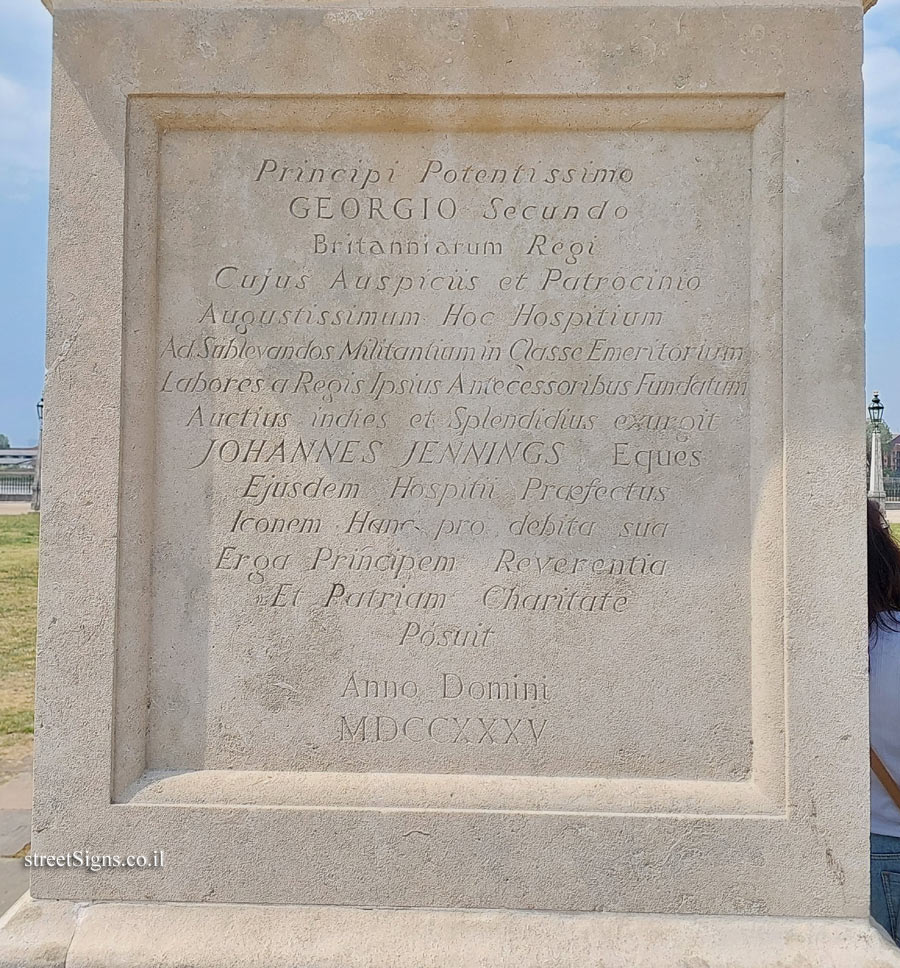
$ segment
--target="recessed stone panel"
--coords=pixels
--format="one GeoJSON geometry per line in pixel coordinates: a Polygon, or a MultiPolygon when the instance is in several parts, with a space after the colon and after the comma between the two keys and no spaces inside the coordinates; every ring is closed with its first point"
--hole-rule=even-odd
{"type": "Polygon", "coordinates": [[[152,468],[152,486],[134,497],[145,509],[146,614],[121,647],[145,655],[148,696],[145,769],[493,775],[748,782],[753,765],[753,690],[765,692],[781,638],[765,612],[776,601],[753,587],[780,567],[778,546],[754,551],[754,536],[781,508],[771,481],[779,416],[778,276],[764,277],[760,260],[778,244],[778,207],[752,196],[778,156],[777,101],[744,99],[723,102],[533,99],[247,99],[239,103],[137,99],[130,138],[137,230],[152,237],[132,266],[152,252],[154,274],[133,314],[142,334],[126,345],[126,363],[146,380],[126,430],[152,468]],[[754,658],[754,622],[767,628],[766,652],[754,658]]]}

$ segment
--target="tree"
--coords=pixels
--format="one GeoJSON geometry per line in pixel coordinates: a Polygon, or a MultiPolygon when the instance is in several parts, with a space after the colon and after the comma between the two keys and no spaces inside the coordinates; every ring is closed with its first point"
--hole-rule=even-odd
{"type": "MultiPolygon", "coordinates": [[[[894,436],[887,423],[882,420],[880,430],[882,449],[882,456],[886,466],[886,471],[890,473],[889,466],[887,463],[887,459],[894,436]]],[[[866,452],[867,468],[871,463],[871,458],[872,440],[874,429],[874,424],[869,418],[866,423],[866,452]]]]}
{"type": "Polygon", "coordinates": [[[9,449],[10,445],[8,437],[4,434],[0,434],[0,449],[9,449]]]}

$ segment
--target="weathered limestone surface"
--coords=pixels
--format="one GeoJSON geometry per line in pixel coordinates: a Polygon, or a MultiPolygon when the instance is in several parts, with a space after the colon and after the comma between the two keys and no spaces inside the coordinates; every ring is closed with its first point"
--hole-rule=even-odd
{"type": "Polygon", "coordinates": [[[26,896],[8,916],[6,930],[22,938],[21,922],[39,918],[58,931],[39,962],[25,948],[0,948],[0,967],[9,968],[38,964],[50,968],[174,968],[188,964],[195,968],[294,968],[299,964],[325,968],[467,968],[472,965],[533,968],[601,965],[605,968],[633,968],[636,964],[668,968],[698,965],[713,968],[887,968],[898,964],[894,947],[878,928],[850,918],[805,920],[764,917],[693,917],[527,912],[419,910],[365,910],[356,908],[101,902],[77,906],[69,902],[33,901],[26,896]]]}
{"type": "Polygon", "coordinates": [[[868,922],[866,700],[862,454],[861,8],[854,2],[452,6],[61,0],[55,4],[54,123],[34,855],[146,856],[147,867],[89,870],[77,860],[34,867],[31,894],[3,931],[40,939],[45,918],[76,919],[67,965],[140,964],[151,947],[164,964],[538,964],[883,965],[899,960],[868,922]]]}

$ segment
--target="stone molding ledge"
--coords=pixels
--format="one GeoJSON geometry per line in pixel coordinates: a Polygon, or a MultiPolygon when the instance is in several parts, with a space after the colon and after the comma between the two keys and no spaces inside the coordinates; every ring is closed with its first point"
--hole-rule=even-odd
{"type": "Polygon", "coordinates": [[[673,917],[613,914],[412,909],[123,902],[80,903],[33,899],[26,893],[0,921],[0,968],[247,968],[567,968],[899,968],[900,953],[876,924],[861,920],[758,917],[673,917]]]}

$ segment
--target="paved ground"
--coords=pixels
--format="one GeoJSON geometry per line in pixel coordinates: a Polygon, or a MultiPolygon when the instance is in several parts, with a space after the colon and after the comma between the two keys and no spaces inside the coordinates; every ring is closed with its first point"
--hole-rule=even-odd
{"type": "Polygon", "coordinates": [[[28,874],[20,858],[29,847],[30,837],[32,786],[31,765],[30,760],[24,770],[0,785],[0,915],[28,889],[28,874]]]}
{"type": "Polygon", "coordinates": [[[892,510],[890,509],[886,511],[887,520],[893,524],[900,523],[900,509],[892,510]]]}
{"type": "Polygon", "coordinates": [[[0,515],[17,515],[31,512],[32,510],[30,502],[8,501],[0,501],[0,515]]]}

